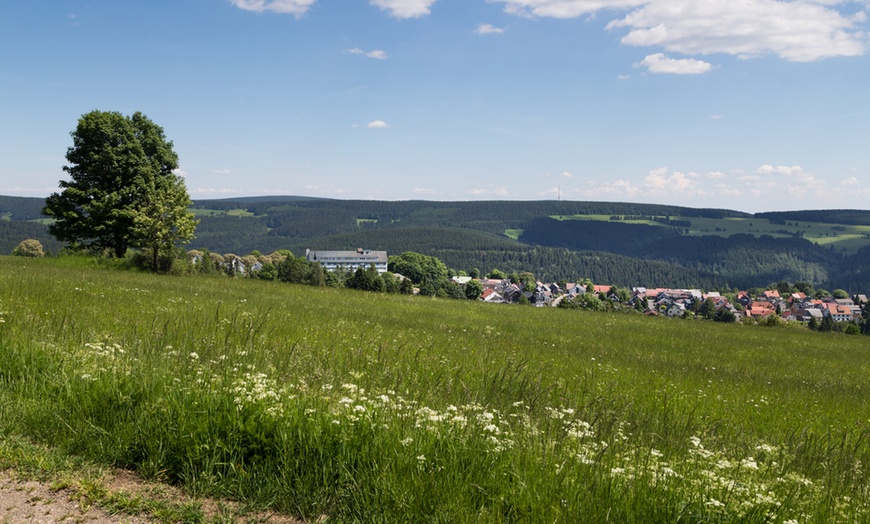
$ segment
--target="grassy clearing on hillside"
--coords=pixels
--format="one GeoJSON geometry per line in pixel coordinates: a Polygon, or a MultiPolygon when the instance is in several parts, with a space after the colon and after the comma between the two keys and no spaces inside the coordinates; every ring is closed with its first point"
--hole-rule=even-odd
{"type": "Polygon", "coordinates": [[[28,260],[0,256],[0,434],[21,437],[74,456],[136,470],[149,477],[180,484],[194,494],[231,498],[311,519],[325,515],[336,522],[861,522],[870,519],[868,420],[868,346],[863,338],[789,330],[393,296],[238,279],[158,277],[100,267],[85,259],[28,260]]]}
{"type": "MultiPolygon", "coordinates": [[[[730,236],[736,234],[748,234],[756,236],[768,235],[777,238],[787,238],[796,233],[801,233],[803,237],[811,242],[825,246],[832,246],[839,251],[846,253],[855,253],[858,249],[870,245],[870,226],[846,225],[827,223],[789,221],[785,224],[774,224],[769,219],[732,217],[718,219],[714,218],[670,216],[671,220],[689,221],[692,225],[687,235],[696,236],[714,235],[719,236],[730,236]]],[[[566,217],[550,217],[562,220],[583,220],[610,221],[611,215],[574,215],[566,217]]],[[[666,227],[665,225],[651,220],[620,220],[621,223],[650,225],[666,227]]]]}
{"type": "Polygon", "coordinates": [[[245,209],[219,210],[199,208],[191,208],[190,210],[196,217],[207,216],[222,216],[251,217],[256,216],[252,213],[245,209]]]}

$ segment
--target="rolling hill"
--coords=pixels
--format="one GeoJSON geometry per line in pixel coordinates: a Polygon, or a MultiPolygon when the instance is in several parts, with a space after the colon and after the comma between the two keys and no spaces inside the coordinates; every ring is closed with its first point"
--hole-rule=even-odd
{"type": "MultiPolygon", "coordinates": [[[[255,250],[266,252],[284,248],[301,255],[307,249],[341,249],[364,247],[392,252],[414,251],[435,256],[459,271],[477,268],[485,272],[495,268],[508,272],[532,271],[541,279],[550,280],[590,278],[596,281],[625,286],[761,287],[780,280],[809,282],[820,287],[867,291],[870,287],[870,210],[801,211],[751,214],[730,210],[629,203],[544,201],[497,201],[465,202],[332,200],[292,196],[278,197],[252,197],[194,201],[193,210],[201,220],[192,247],[205,248],[215,252],[245,254],[255,250]]],[[[9,252],[24,238],[37,238],[53,253],[63,247],[49,236],[41,210],[43,199],[0,196],[0,252],[9,252]]]]}

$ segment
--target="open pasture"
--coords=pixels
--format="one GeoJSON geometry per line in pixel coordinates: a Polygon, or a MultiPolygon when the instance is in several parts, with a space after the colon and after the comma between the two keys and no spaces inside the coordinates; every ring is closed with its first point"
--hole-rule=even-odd
{"type": "Polygon", "coordinates": [[[396,296],[217,277],[161,277],[118,270],[76,257],[41,261],[0,256],[0,436],[21,438],[95,462],[133,469],[147,477],[173,482],[196,494],[229,498],[313,520],[326,516],[330,522],[706,522],[797,523],[863,522],[870,519],[870,389],[867,385],[869,348],[865,338],[783,329],[647,318],[639,315],[587,313],[396,296]]]}

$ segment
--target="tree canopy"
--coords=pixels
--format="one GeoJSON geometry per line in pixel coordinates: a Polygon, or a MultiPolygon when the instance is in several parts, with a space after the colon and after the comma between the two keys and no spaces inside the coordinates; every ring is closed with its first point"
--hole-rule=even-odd
{"type": "Polygon", "coordinates": [[[74,144],[67,150],[66,159],[70,163],[62,168],[72,179],[58,182],[62,192],[49,195],[42,213],[56,220],[49,227],[49,232],[59,240],[68,242],[74,246],[111,250],[115,256],[122,257],[130,246],[151,249],[155,260],[158,253],[173,248],[176,243],[189,241],[193,237],[196,221],[188,210],[190,199],[182,179],[174,173],[178,166],[178,158],[162,129],[139,111],[129,117],[117,112],[92,111],[81,117],[75,130],[71,134],[74,144]]]}

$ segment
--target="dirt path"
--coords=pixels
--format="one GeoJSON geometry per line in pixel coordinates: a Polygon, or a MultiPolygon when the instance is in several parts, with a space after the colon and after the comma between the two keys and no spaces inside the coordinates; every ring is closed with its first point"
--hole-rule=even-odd
{"type": "Polygon", "coordinates": [[[0,470],[0,524],[46,524],[50,523],[91,524],[157,524],[161,522],[239,522],[273,524],[303,524],[298,520],[287,516],[270,513],[250,513],[235,503],[208,499],[192,499],[173,487],[144,481],[129,472],[120,471],[105,475],[97,481],[84,484],[70,480],[50,482],[20,479],[13,472],[0,470]],[[158,512],[164,514],[162,519],[154,517],[158,512]]]}
{"type": "Polygon", "coordinates": [[[45,483],[34,481],[24,481],[13,478],[6,472],[0,472],[0,523],[6,524],[29,523],[39,524],[43,523],[110,524],[120,523],[139,524],[150,524],[155,521],[135,516],[118,514],[112,515],[101,509],[93,506],[83,505],[74,500],[74,492],[70,490],[52,490],[45,483]]]}

